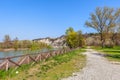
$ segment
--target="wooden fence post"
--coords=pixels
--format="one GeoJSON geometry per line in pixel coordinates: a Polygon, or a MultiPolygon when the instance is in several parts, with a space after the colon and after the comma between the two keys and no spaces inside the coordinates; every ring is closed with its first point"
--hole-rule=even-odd
{"type": "Polygon", "coordinates": [[[9,63],[8,58],[6,61],[5,70],[8,71],[9,67],[9,63]]]}

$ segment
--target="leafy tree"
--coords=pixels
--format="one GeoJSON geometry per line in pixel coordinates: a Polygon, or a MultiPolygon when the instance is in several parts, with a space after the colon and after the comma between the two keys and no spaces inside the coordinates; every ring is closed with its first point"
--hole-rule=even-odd
{"type": "Polygon", "coordinates": [[[120,9],[116,9],[116,10],[112,8],[106,7],[103,8],[97,7],[94,13],[91,13],[90,17],[90,21],[86,21],[85,25],[89,27],[93,28],[99,32],[100,33],[101,41],[101,46],[104,47],[105,37],[104,36],[105,34],[110,32],[112,28],[116,27],[119,23],[120,21],[119,22],[120,18],[120,9]]]}
{"type": "Polygon", "coordinates": [[[39,50],[45,48],[49,49],[52,48],[51,46],[46,44],[46,43],[41,42],[33,41],[30,47],[30,50],[34,51],[35,50],[39,50]]]}
{"type": "Polygon", "coordinates": [[[67,43],[70,48],[76,48],[78,44],[77,43],[77,33],[75,32],[71,32],[67,34],[69,35],[66,36],[67,43]]]}
{"type": "Polygon", "coordinates": [[[65,34],[66,32],[66,36],[67,35],[72,32],[74,32],[74,29],[71,27],[70,27],[66,30],[65,34]]]}
{"type": "Polygon", "coordinates": [[[81,47],[83,45],[83,41],[82,32],[81,31],[75,32],[73,28],[71,27],[67,29],[66,32],[66,40],[67,44],[70,48],[74,48],[81,47]]]}
{"type": "Polygon", "coordinates": [[[31,41],[29,40],[23,40],[21,44],[21,48],[30,48],[31,44],[31,41]]]}
{"type": "Polygon", "coordinates": [[[78,37],[78,45],[79,47],[83,47],[85,44],[84,37],[83,39],[82,31],[78,30],[80,31],[77,31],[78,37]]]}
{"type": "Polygon", "coordinates": [[[33,50],[31,51],[35,50],[39,50],[39,47],[38,42],[32,42],[32,44],[30,48],[30,50],[33,50]]]}

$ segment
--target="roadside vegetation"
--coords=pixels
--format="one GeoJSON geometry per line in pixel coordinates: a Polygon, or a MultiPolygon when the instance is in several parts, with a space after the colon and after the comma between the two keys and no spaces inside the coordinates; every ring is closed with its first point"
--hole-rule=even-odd
{"type": "Polygon", "coordinates": [[[119,61],[120,63],[120,46],[115,46],[112,48],[107,48],[95,47],[91,47],[94,49],[98,51],[102,52],[102,54],[104,54],[107,59],[111,61],[119,61]]]}
{"type": "Polygon", "coordinates": [[[16,69],[11,69],[8,71],[0,70],[0,80],[59,80],[61,78],[66,77],[72,75],[73,72],[78,71],[84,67],[86,63],[86,59],[85,55],[81,54],[81,53],[86,51],[83,49],[77,49],[75,50],[74,50],[70,52],[60,55],[52,57],[48,59],[42,61],[36,64],[23,65],[19,68],[15,70],[16,69]]]}

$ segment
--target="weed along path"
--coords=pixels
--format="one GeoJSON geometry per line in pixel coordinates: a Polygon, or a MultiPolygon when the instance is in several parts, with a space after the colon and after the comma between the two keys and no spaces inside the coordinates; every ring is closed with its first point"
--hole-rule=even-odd
{"type": "Polygon", "coordinates": [[[79,72],[73,73],[73,76],[67,78],[61,79],[64,80],[120,80],[120,65],[118,65],[112,64],[103,57],[102,56],[97,54],[98,52],[95,51],[91,49],[87,49],[87,52],[83,53],[87,55],[87,63],[85,68],[79,72]]]}

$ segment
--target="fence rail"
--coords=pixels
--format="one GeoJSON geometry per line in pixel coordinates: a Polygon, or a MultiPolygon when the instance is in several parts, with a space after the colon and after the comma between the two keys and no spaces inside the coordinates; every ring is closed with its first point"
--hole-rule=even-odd
{"type": "Polygon", "coordinates": [[[60,49],[62,50],[57,50],[46,52],[40,53],[42,52],[35,54],[29,54],[17,56],[13,56],[4,58],[0,58],[1,63],[0,64],[0,69],[4,69],[4,70],[8,71],[8,69],[12,67],[17,67],[15,68],[21,67],[22,64],[36,63],[40,61],[48,58],[51,57],[58,55],[63,54],[72,50],[68,49],[60,49]],[[16,61],[14,61],[13,58],[20,58],[16,61]]]}

